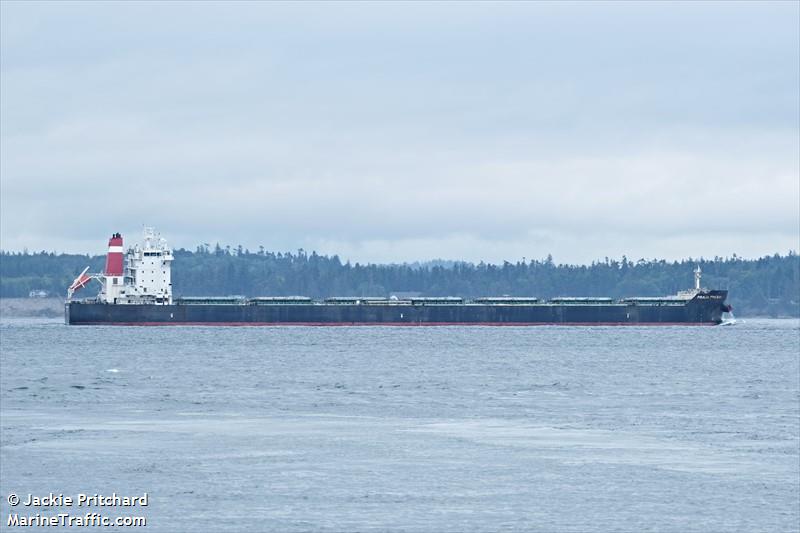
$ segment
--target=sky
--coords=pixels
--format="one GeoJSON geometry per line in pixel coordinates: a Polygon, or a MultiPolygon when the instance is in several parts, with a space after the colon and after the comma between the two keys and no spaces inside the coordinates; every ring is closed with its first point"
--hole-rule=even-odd
{"type": "Polygon", "coordinates": [[[155,226],[172,246],[191,248],[205,242],[281,251],[303,249],[363,262],[397,262],[439,259],[498,262],[553,256],[556,262],[585,263],[604,258],[754,257],[800,249],[800,2],[351,3],[27,2],[0,2],[0,248],[103,254],[109,235],[119,230],[130,244],[145,226],[155,226]]]}

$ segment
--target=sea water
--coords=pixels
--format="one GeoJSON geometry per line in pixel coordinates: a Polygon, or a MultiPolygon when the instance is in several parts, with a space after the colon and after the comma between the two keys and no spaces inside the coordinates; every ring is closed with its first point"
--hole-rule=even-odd
{"type": "Polygon", "coordinates": [[[800,373],[800,323],[796,320],[741,320],[733,327],[331,327],[69,327],[58,321],[4,319],[0,326],[0,528],[5,529],[10,514],[138,515],[147,519],[146,531],[489,531],[598,532],[615,531],[798,531],[800,516],[800,373]],[[10,506],[8,497],[49,494],[147,496],[146,507],[10,506]]]}

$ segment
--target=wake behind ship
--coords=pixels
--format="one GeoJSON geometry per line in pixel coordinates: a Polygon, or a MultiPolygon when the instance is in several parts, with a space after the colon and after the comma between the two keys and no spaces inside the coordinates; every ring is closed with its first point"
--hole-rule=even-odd
{"type": "Polygon", "coordinates": [[[701,273],[699,267],[695,270],[695,287],[672,296],[656,297],[630,297],[617,300],[603,297],[567,297],[544,300],[530,297],[487,297],[468,300],[458,297],[424,297],[403,299],[378,297],[337,297],[318,301],[305,296],[229,297],[210,297],[173,298],[171,278],[172,249],[152,228],[145,228],[143,240],[124,252],[122,235],[116,232],[110,239],[104,272],[88,275],[88,266],[69,287],[65,309],[65,323],[73,325],[313,325],[321,326],[356,325],[428,326],[459,325],[525,326],[542,325],[715,325],[723,322],[723,314],[732,310],[725,302],[727,291],[701,288],[701,273]],[[87,286],[93,279],[102,285],[96,298],[73,299],[75,292],[87,286]]]}

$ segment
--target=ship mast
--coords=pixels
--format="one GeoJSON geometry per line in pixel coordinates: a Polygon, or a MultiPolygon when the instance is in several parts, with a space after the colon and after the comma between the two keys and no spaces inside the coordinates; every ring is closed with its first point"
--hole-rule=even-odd
{"type": "Polygon", "coordinates": [[[701,276],[702,272],[700,267],[698,264],[695,270],[694,269],[695,290],[699,291],[701,288],[701,276]]]}

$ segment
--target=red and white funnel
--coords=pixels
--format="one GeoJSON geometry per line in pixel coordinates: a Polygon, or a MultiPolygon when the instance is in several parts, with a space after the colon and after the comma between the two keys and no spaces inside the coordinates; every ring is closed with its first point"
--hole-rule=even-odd
{"type": "Polygon", "coordinates": [[[123,240],[120,233],[116,233],[109,239],[108,250],[105,266],[104,274],[108,276],[123,276],[123,240]]]}

